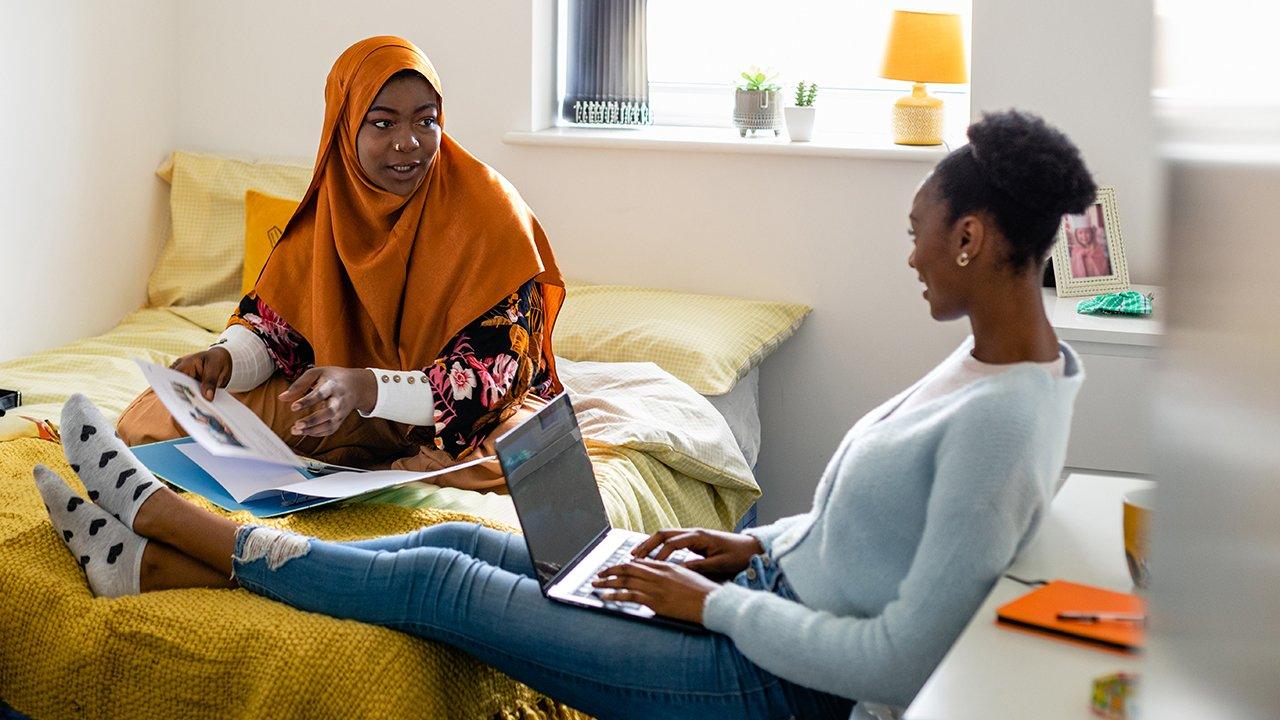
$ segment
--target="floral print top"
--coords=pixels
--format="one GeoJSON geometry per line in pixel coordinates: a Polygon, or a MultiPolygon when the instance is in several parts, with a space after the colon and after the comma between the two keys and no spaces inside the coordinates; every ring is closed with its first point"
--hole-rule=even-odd
{"type": "MultiPolygon", "coordinates": [[[[434,395],[434,426],[414,429],[421,444],[429,444],[455,458],[465,457],[521,405],[528,392],[549,400],[553,395],[553,383],[542,355],[545,316],[537,281],[530,280],[456,334],[429,367],[415,368],[425,373],[434,395]]],[[[231,320],[254,332],[263,341],[274,364],[290,381],[315,364],[314,353],[308,341],[252,292],[243,298],[231,320]]]]}

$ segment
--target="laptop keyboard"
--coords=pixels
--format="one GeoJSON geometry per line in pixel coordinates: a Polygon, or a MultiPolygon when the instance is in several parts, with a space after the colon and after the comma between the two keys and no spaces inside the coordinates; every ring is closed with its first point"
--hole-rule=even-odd
{"type": "MultiPolygon", "coordinates": [[[[574,590],[572,594],[579,597],[599,597],[601,593],[613,590],[609,588],[601,589],[594,587],[592,583],[597,579],[597,573],[602,569],[623,563],[632,558],[631,550],[645,538],[628,538],[613,553],[592,572],[581,586],[574,590]]],[[[637,610],[642,607],[638,602],[602,600],[604,607],[617,610],[632,611],[637,610]]],[[[693,557],[692,553],[682,549],[676,551],[667,559],[671,562],[680,564],[693,557]]],[[[654,557],[659,550],[655,549],[648,557],[654,557]]]]}

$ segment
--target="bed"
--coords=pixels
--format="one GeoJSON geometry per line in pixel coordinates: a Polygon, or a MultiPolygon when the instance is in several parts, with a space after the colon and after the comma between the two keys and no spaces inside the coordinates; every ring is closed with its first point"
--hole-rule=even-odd
{"type": "MultiPolygon", "coordinates": [[[[151,305],[129,315],[107,333],[0,364],[0,386],[23,390],[24,405],[0,418],[0,702],[32,717],[398,717],[402,716],[509,717],[574,717],[576,713],[453,650],[385,629],[304,613],[242,591],[182,590],[114,600],[92,599],[79,569],[54,535],[30,476],[36,462],[50,466],[82,491],[60,451],[57,420],[63,402],[73,392],[84,392],[113,419],[146,386],[132,358],[167,364],[180,355],[208,346],[232,310],[232,284],[213,297],[168,297],[153,273],[151,305]]],[[[807,307],[611,286],[573,284],[556,330],[560,372],[577,412],[607,512],[613,525],[646,532],[669,526],[735,527],[750,520],[759,489],[750,470],[759,450],[758,363],[799,326],[807,307]]],[[[507,496],[417,483],[269,522],[280,527],[336,541],[402,532],[427,524],[462,519],[518,531],[518,521],[507,496]]],[[[190,219],[174,207],[175,234],[190,219]]],[[[200,210],[206,224],[217,225],[206,207],[200,210]]],[[[184,170],[177,154],[169,172],[184,170]]]]}
{"type": "MultiPolygon", "coordinates": [[[[680,411],[657,419],[648,412],[626,418],[621,427],[606,428],[598,422],[583,424],[609,515],[616,526],[645,531],[667,526],[701,525],[724,528],[735,527],[759,494],[748,465],[758,451],[759,424],[754,377],[724,396],[713,397],[728,413],[718,418],[710,400],[700,404],[695,394],[655,366],[638,376],[635,364],[581,365],[562,358],[564,380],[575,404],[617,400],[629,392],[664,398],[666,408],[680,411]],[[664,419],[681,427],[710,426],[696,437],[656,438],[652,432],[626,432],[635,423],[656,423],[664,419]],[[715,471],[682,465],[678,459],[659,460],[652,448],[663,443],[714,464],[715,471]],[[610,381],[627,378],[632,386],[625,391],[609,387],[610,381]]],[[[222,302],[203,305],[139,309],[107,333],[0,365],[0,385],[23,389],[24,405],[11,413],[4,425],[11,436],[44,434],[56,438],[56,423],[63,402],[72,392],[84,392],[113,420],[147,386],[132,358],[139,358],[165,365],[178,356],[208,346],[225,324],[234,303],[222,302]]],[[[509,496],[417,483],[363,497],[356,502],[390,503],[412,508],[445,510],[473,515],[519,527],[509,496]]]]}

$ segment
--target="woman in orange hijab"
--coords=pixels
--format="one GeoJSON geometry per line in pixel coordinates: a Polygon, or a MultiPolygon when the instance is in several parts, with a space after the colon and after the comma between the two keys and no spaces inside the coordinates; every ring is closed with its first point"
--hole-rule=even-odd
{"type": "MultiPolygon", "coordinates": [[[[383,36],[360,41],[340,55],[327,79],[325,119],[312,181],[250,294],[243,299],[217,345],[177,360],[172,367],[199,380],[207,398],[224,386],[266,421],[299,454],[334,463],[425,469],[447,466],[474,452],[502,424],[515,422],[561,389],[554,367],[550,333],[564,296],[563,281],[541,226],[513,186],[444,133],[443,85],[423,51],[402,38],[383,36]]],[[[151,390],[136,399],[119,420],[119,434],[129,445],[178,437],[183,433],[151,390]]],[[[475,489],[502,486],[496,467],[481,466],[448,476],[451,484],[475,489]]]]}

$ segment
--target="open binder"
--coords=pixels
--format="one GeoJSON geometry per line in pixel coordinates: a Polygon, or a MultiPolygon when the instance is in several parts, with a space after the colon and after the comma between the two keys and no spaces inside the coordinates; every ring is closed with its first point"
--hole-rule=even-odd
{"type": "Polygon", "coordinates": [[[187,491],[201,495],[223,509],[234,511],[244,510],[262,518],[286,514],[409,482],[424,481],[491,460],[491,456],[480,457],[440,470],[419,472],[402,470],[367,470],[325,464],[297,456],[265,423],[225,390],[218,389],[211,401],[201,396],[199,383],[184,374],[146,362],[137,362],[160,400],[190,436],[131,448],[154,475],[187,491]]]}

